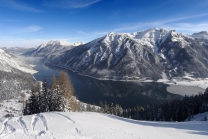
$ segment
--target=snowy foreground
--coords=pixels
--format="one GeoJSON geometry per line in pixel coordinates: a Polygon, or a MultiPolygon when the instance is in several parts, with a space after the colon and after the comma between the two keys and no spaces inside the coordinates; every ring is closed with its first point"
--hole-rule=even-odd
{"type": "Polygon", "coordinates": [[[136,121],[129,119],[122,118],[110,115],[89,112],[83,113],[64,113],[55,112],[51,113],[45,113],[27,116],[21,117],[15,117],[10,119],[6,119],[0,123],[0,138],[15,139],[31,138],[58,139],[116,139],[116,138],[120,139],[124,138],[129,139],[185,139],[207,139],[208,135],[208,122],[204,121],[178,122],[154,122],[140,121],[136,121]]]}

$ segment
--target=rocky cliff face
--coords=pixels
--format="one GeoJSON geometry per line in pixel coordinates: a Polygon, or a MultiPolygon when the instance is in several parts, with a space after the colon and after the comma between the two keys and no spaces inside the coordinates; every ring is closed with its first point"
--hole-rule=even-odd
{"type": "Polygon", "coordinates": [[[167,78],[188,76],[197,77],[202,77],[200,78],[208,77],[208,56],[208,39],[205,32],[203,32],[191,35],[186,35],[178,33],[173,30],[159,29],[149,29],[141,32],[117,34],[112,32],[103,37],[97,39],[88,43],[74,48],[64,52],[61,54],[52,58],[50,56],[46,58],[45,62],[58,65],[76,71],[80,73],[98,78],[109,79],[117,79],[121,80],[132,79],[148,79],[157,80],[165,77],[167,78]]]}

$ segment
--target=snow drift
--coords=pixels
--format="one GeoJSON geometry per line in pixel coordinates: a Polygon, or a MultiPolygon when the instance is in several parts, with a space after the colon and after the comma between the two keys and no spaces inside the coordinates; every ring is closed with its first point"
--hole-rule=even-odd
{"type": "Polygon", "coordinates": [[[201,121],[189,122],[180,122],[182,123],[174,122],[155,122],[137,121],[129,119],[122,118],[114,116],[88,112],[84,113],[66,113],[54,112],[52,113],[44,113],[33,115],[21,117],[15,117],[10,119],[6,119],[0,123],[1,127],[0,132],[0,138],[18,139],[27,138],[33,138],[42,139],[40,138],[49,139],[53,138],[60,139],[78,139],[76,138],[85,139],[110,139],[117,138],[121,139],[125,138],[132,139],[144,138],[155,139],[172,139],[181,138],[196,139],[194,138],[206,139],[208,134],[208,121],[199,122],[201,121]]]}

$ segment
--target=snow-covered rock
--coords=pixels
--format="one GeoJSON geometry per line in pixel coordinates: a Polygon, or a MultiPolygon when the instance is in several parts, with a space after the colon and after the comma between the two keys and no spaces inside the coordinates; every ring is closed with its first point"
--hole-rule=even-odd
{"type": "Polygon", "coordinates": [[[84,42],[77,42],[72,45],[77,46],[85,44],[84,42]]]}
{"type": "Polygon", "coordinates": [[[78,113],[70,112],[72,113],[54,112],[49,113],[42,113],[28,116],[18,117],[3,120],[0,124],[0,138],[18,139],[29,138],[27,139],[40,138],[49,139],[53,138],[60,139],[113,139],[117,138],[122,139],[128,138],[129,139],[148,139],[170,139],[183,138],[196,139],[198,138],[203,139],[207,139],[208,123],[203,121],[197,122],[157,122],[137,121],[133,120],[110,115],[89,112],[83,113],[78,113]]]}
{"type": "Polygon", "coordinates": [[[161,79],[165,77],[169,80],[176,77],[185,77],[188,75],[194,78],[208,78],[208,39],[205,38],[201,39],[179,33],[174,30],[170,30],[153,28],[148,30],[132,33],[118,33],[112,32],[100,38],[94,40],[86,44],[75,47],[73,49],[63,52],[58,55],[49,55],[45,62],[48,63],[53,64],[79,72],[81,74],[103,79],[130,80],[156,80],[161,79]]]}

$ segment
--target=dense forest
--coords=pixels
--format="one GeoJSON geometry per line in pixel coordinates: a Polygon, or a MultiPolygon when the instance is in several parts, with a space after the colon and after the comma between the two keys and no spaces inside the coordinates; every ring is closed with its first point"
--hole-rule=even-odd
{"type": "MultiPolygon", "coordinates": [[[[146,108],[140,107],[131,108],[127,109],[123,109],[117,104],[113,105],[113,103],[111,104],[104,103],[100,102],[101,109],[102,107],[101,112],[109,114],[112,114],[123,117],[138,120],[161,121],[183,121],[188,118],[189,121],[193,116],[194,115],[208,111],[208,89],[206,89],[205,92],[194,96],[185,96],[182,100],[178,99],[176,99],[172,100],[172,101],[154,105],[150,104],[146,108]]],[[[204,117],[204,120],[207,120],[207,117],[204,117]]]]}

